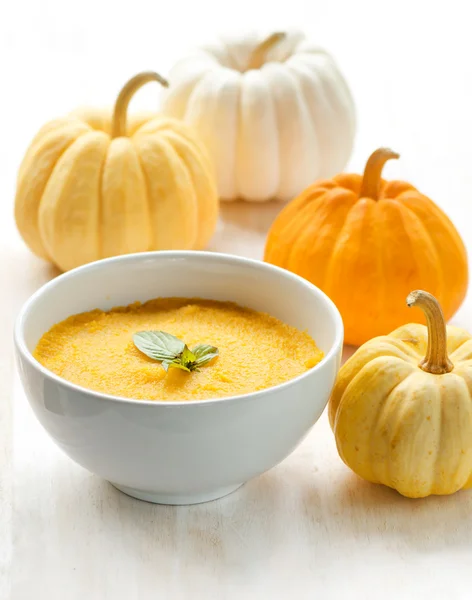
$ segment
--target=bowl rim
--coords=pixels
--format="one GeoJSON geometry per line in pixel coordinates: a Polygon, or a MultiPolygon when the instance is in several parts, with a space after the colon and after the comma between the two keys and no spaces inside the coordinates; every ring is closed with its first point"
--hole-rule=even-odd
{"type": "Polygon", "coordinates": [[[61,274],[44,284],[24,302],[16,319],[14,329],[14,342],[17,350],[22,357],[33,368],[39,371],[45,378],[76,392],[90,395],[104,401],[146,406],[164,406],[169,407],[196,406],[258,398],[268,394],[286,389],[313,375],[334,359],[343,346],[344,334],[344,325],[338,308],[325,292],[307,280],[292,272],[264,261],[231,254],[208,251],[164,250],[121,255],[91,262],[61,274]],[[121,263],[153,259],[201,259],[225,263],[229,262],[264,270],[272,271],[305,287],[324,301],[333,316],[336,332],[335,340],[329,350],[318,364],[299,375],[275,386],[244,394],[207,399],[175,401],[167,400],[144,400],[111,395],[80,386],[63,378],[49,370],[36,360],[27,347],[24,337],[24,322],[27,315],[32,310],[37,299],[65,280],[73,279],[77,273],[105,268],[116,263],[121,263]]]}

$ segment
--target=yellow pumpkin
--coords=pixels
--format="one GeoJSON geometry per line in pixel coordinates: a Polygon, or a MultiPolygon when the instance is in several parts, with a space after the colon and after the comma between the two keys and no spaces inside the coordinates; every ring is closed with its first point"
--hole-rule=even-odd
{"type": "Polygon", "coordinates": [[[175,119],[145,115],[127,119],[127,108],[134,93],[147,82],[155,81],[168,85],[157,73],[147,72],[133,77],[123,88],[118,96],[113,112],[100,110],[82,110],[46,124],[33,140],[21,165],[18,177],[15,212],[17,226],[25,242],[35,254],[51,261],[64,271],[98,259],[126,253],[168,249],[201,249],[207,244],[216,227],[218,203],[213,167],[204,148],[189,128],[175,119]]]}
{"type": "Polygon", "coordinates": [[[404,325],[388,335],[375,338],[360,347],[341,369],[330,400],[329,416],[340,457],[358,475],[371,482],[380,483],[395,489],[403,495],[411,498],[450,494],[472,485],[472,336],[461,328],[446,327],[441,307],[435,298],[427,292],[415,291],[408,296],[407,305],[420,307],[426,316],[427,326],[416,324],[404,325]]]}

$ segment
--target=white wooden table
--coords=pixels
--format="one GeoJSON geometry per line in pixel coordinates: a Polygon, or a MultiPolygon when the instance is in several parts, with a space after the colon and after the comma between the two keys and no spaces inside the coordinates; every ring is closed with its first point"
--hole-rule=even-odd
{"type": "MultiPolygon", "coordinates": [[[[212,31],[252,26],[278,30],[300,24],[334,52],[351,82],[358,106],[359,133],[350,168],[359,170],[370,151],[379,145],[390,145],[402,154],[402,160],[388,166],[387,176],[408,178],[447,210],[472,250],[472,46],[465,1],[451,0],[440,11],[434,2],[402,0],[390,6],[375,0],[308,2],[272,3],[204,1],[190,4],[175,1],[162,8],[159,2],[112,3],[86,0],[75,6],[58,0],[40,3],[24,0],[0,8],[0,51],[3,82],[12,81],[8,89],[0,92],[3,137],[0,146],[0,329],[1,333],[0,462],[0,600],[103,600],[258,599],[460,600],[472,598],[472,491],[449,497],[410,501],[387,489],[370,485],[356,478],[339,460],[325,414],[305,441],[284,463],[223,500],[194,507],[160,507],[131,499],[71,462],[52,444],[31,413],[14,370],[11,342],[12,325],[22,301],[57,272],[28,252],[15,231],[11,215],[16,169],[28,142],[41,123],[83,102],[107,102],[130,73],[153,67],[165,74],[184,46],[205,39],[212,31]]],[[[266,232],[279,206],[226,206],[211,249],[260,258],[266,232]]],[[[470,296],[453,322],[472,329],[472,300],[470,296]]],[[[154,101],[155,90],[149,89],[137,100],[147,105],[154,101]]]]}

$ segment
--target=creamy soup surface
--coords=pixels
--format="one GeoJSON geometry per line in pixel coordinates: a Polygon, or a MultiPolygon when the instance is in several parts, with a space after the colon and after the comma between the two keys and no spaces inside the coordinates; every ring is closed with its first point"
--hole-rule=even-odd
{"type": "Polygon", "coordinates": [[[197,299],[159,298],[142,304],[137,302],[126,307],[118,307],[108,311],[96,310],[72,316],[52,327],[40,340],[34,353],[35,358],[48,369],[65,379],[84,387],[110,395],[136,399],[171,401],[199,400],[244,394],[275,386],[298,376],[315,365],[323,358],[323,354],[309,335],[290,326],[269,315],[231,303],[197,299]],[[218,348],[220,355],[197,371],[187,372],[172,367],[167,373],[159,363],[139,351],[133,343],[133,333],[152,330],[161,330],[176,336],[191,348],[198,344],[209,344],[218,348]]]}

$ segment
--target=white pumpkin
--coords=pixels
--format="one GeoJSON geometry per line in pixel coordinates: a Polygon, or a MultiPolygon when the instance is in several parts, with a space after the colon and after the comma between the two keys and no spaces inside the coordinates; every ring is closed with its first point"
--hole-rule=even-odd
{"type": "Polygon", "coordinates": [[[207,146],[216,164],[219,193],[222,198],[228,200],[240,198],[255,201],[275,199],[288,200],[297,195],[316,179],[330,177],[343,170],[351,153],[355,131],[354,104],[348,87],[332,57],[324,50],[312,44],[300,33],[276,33],[268,37],[246,36],[241,39],[228,39],[196,51],[176,64],[170,73],[170,86],[164,97],[163,112],[184,120],[198,131],[200,137],[207,146]]]}

